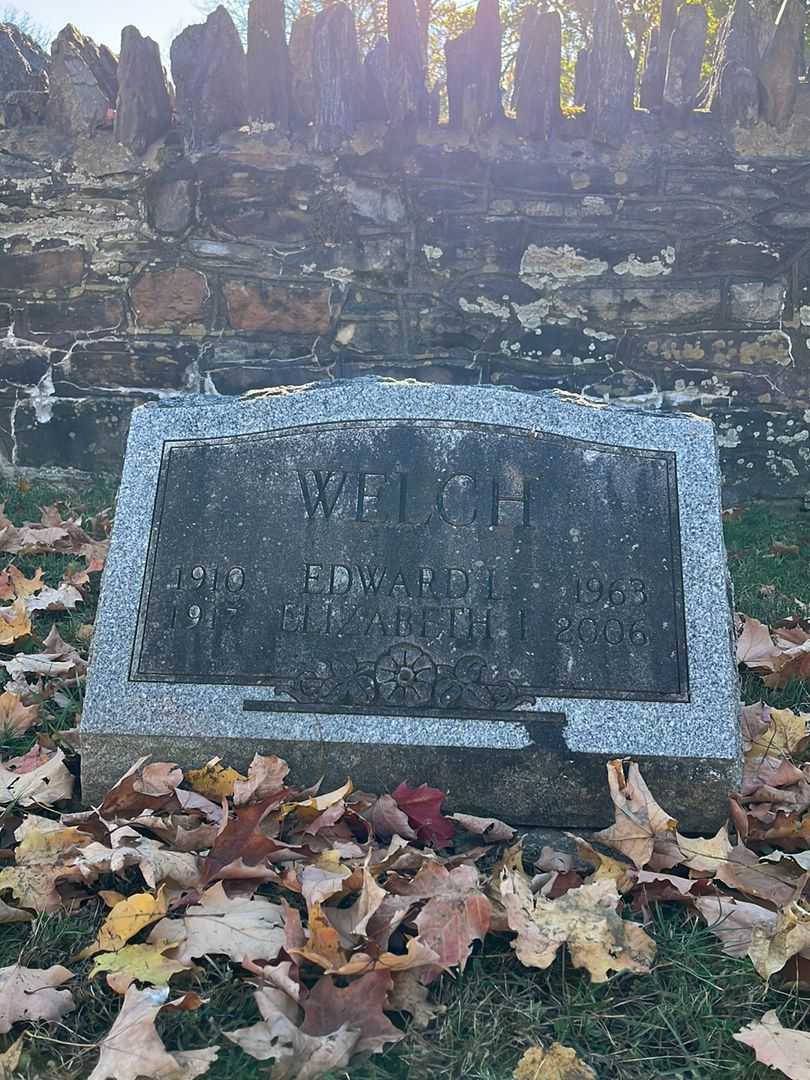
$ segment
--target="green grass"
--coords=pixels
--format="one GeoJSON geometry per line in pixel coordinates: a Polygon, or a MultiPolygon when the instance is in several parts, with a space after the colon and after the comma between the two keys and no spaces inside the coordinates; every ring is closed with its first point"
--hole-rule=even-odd
{"type": "MultiPolygon", "coordinates": [[[[404,1042],[352,1068],[352,1080],[508,1080],[526,1047],[557,1040],[575,1048],[603,1080],[772,1080],[776,1073],[754,1063],[752,1051],[733,1040],[732,1034],[773,1007],[787,1027],[807,1027],[810,999],[792,985],[764,985],[747,961],[726,958],[712,933],[681,907],[658,908],[650,931],[658,945],[658,960],[650,976],[620,976],[594,987],[585,973],[573,969],[563,950],[548,972],[524,969],[505,940],[491,935],[484,951],[474,955],[463,975],[443,978],[434,993],[447,1010],[425,1033],[410,1029],[404,1042]]],[[[58,1025],[31,1025],[21,1075],[27,1080],[78,1080],[88,1075],[97,1059],[94,1049],[111,1025],[121,1002],[101,978],[86,979],[93,962],[70,959],[92,940],[105,911],[96,900],[69,917],[40,916],[31,924],[0,927],[0,966],[19,962],[40,967],[62,962],[76,972],[77,1011],[58,1025]]],[[[799,556],[771,557],[773,542],[800,543],[810,535],[810,515],[787,517],[757,507],[727,524],[726,533],[738,609],[769,622],[798,613],[798,601],[810,601],[810,544],[802,547],[799,556]]],[[[249,983],[225,960],[203,961],[201,973],[173,983],[173,990],[194,989],[208,1001],[201,1009],[159,1020],[158,1027],[169,1049],[192,1049],[220,1042],[220,1059],[207,1075],[214,1080],[249,1080],[270,1072],[223,1038],[223,1033],[258,1020],[249,983]]],[[[794,684],[781,691],[768,691],[756,676],[743,679],[744,698],[810,710],[808,685],[794,684]]],[[[38,507],[65,493],[37,488],[30,491],[0,490],[12,520],[38,519],[38,507]]],[[[71,505],[91,514],[112,503],[110,489],[98,488],[70,497],[71,505]]],[[[91,615],[92,596],[86,613],[41,622],[40,639],[54,620],[67,641],[91,615]]],[[[49,725],[71,727],[81,703],[78,693],[74,702],[59,709],[48,703],[49,725]]],[[[69,559],[30,559],[25,564],[29,572],[45,564],[50,583],[56,584],[69,559]]],[[[130,892],[140,887],[136,871],[128,882],[112,878],[100,884],[130,892]]],[[[28,737],[0,745],[2,755],[26,749],[32,740],[28,737]]],[[[0,1039],[1,1051],[22,1028],[0,1039]]]]}

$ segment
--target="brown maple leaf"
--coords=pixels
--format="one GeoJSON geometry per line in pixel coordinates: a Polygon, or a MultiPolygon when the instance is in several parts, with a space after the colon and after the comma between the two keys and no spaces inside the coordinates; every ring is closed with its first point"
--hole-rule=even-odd
{"type": "MultiPolygon", "coordinates": [[[[630,859],[638,869],[644,868],[651,860],[658,841],[668,843],[674,841],[677,822],[657,804],[635,763],[630,764],[626,780],[622,761],[617,759],[608,762],[608,778],[611,797],[615,807],[616,821],[614,825],[594,834],[594,839],[613,848],[630,859]]],[[[676,849],[669,866],[675,866],[681,859],[676,849]]],[[[655,869],[666,869],[666,865],[658,864],[655,869]]]]}
{"type": "Polygon", "coordinates": [[[271,823],[270,814],[280,806],[280,792],[268,799],[244,806],[228,815],[203,865],[202,878],[204,885],[219,879],[228,879],[231,875],[242,878],[251,876],[251,867],[257,880],[262,880],[268,858],[279,852],[289,859],[294,853],[294,849],[268,835],[262,828],[263,823],[273,824],[277,828],[277,821],[271,823]]]}
{"type": "Polygon", "coordinates": [[[0,969],[0,1034],[6,1034],[15,1022],[37,1020],[57,1020],[76,1007],[70,990],[56,989],[73,977],[73,973],[61,965],[55,965],[46,969],[34,969],[15,964],[0,969]]]}
{"type": "Polygon", "coordinates": [[[263,802],[278,794],[285,793],[285,778],[289,772],[289,766],[280,758],[274,755],[263,756],[257,753],[249,765],[247,778],[235,780],[233,792],[234,806],[239,807],[252,802],[263,802]]]}
{"type": "Polygon", "coordinates": [[[655,955],[655,944],[639,926],[621,919],[617,912],[620,897],[613,881],[606,879],[571,890],[555,901],[533,896],[528,878],[522,871],[503,869],[500,880],[500,892],[510,927],[518,936],[513,946],[520,961],[527,966],[545,969],[551,965],[560,947],[566,943],[575,967],[585,967],[594,982],[605,982],[611,971],[649,972],[655,955]]]}
{"type": "Polygon", "coordinates": [[[168,1002],[169,987],[149,987],[143,990],[130,986],[127,990],[120,1010],[110,1030],[100,1043],[100,1059],[87,1080],[141,1080],[145,1077],[162,1078],[166,1080],[191,1080],[204,1074],[217,1058],[219,1047],[215,1046],[197,1050],[168,1052],[155,1027],[155,1021],[163,1009],[179,1008],[184,1009],[197,1008],[202,1002],[196,995],[188,994],[173,1002],[168,1002]]]}
{"type": "Polygon", "coordinates": [[[405,1036],[385,1015],[386,1002],[393,985],[392,975],[383,969],[362,975],[344,987],[339,987],[331,976],[322,975],[310,991],[303,1004],[304,1016],[301,1031],[309,1035],[328,1035],[345,1026],[359,1031],[360,1035],[353,1053],[380,1053],[386,1045],[400,1041],[405,1036]]]}

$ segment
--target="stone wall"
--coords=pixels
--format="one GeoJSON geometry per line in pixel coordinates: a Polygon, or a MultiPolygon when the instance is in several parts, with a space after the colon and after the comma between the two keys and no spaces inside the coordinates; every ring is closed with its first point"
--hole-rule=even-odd
{"type": "Polygon", "coordinates": [[[593,112],[558,113],[549,129],[526,136],[513,116],[486,124],[438,124],[415,114],[413,125],[354,119],[350,133],[319,125],[253,122],[199,138],[173,127],[144,152],[122,145],[120,94],[118,116],[82,132],[16,112],[0,135],[0,453],[6,466],[117,472],[132,406],[167,393],[189,391],[224,394],[371,374],[431,381],[559,389],[629,405],[700,412],[717,422],[729,503],[752,497],[802,498],[810,487],[810,91],[802,80],[788,125],[734,120],[710,111],[688,111],[667,124],[659,111],[634,109],[608,140],[593,131],[593,112]]]}

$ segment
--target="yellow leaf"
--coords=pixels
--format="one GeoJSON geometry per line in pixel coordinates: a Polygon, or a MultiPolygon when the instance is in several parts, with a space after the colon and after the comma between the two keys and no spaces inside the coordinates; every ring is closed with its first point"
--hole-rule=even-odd
{"type": "Polygon", "coordinates": [[[220,765],[220,758],[214,758],[202,767],[185,772],[184,776],[195,792],[215,801],[219,801],[233,795],[234,785],[237,781],[245,781],[246,777],[232,768],[220,765]]]}
{"type": "Polygon", "coordinates": [[[166,986],[174,974],[190,970],[192,966],[166,957],[163,953],[175,947],[169,942],[158,945],[144,944],[127,945],[118,951],[97,956],[90,974],[91,979],[102,972],[106,972],[108,985],[117,993],[124,994],[133,981],[159,986],[166,986]]]}
{"type": "Polygon", "coordinates": [[[331,792],[299,802],[289,803],[284,804],[282,810],[282,817],[294,811],[305,820],[313,818],[349,795],[353,789],[352,782],[349,778],[342,787],[331,792]]]}
{"type": "Polygon", "coordinates": [[[39,705],[24,706],[18,695],[6,690],[0,695],[0,731],[6,730],[18,735],[24,733],[38,721],[40,710],[39,705]]]}
{"type": "Polygon", "coordinates": [[[579,1058],[573,1049],[554,1041],[548,1051],[539,1046],[529,1048],[524,1054],[513,1074],[513,1080],[597,1080],[597,1074],[579,1058]]]}
{"type": "Polygon", "coordinates": [[[18,597],[9,607],[0,607],[0,645],[8,645],[21,638],[27,636],[31,633],[32,626],[30,616],[26,608],[24,598],[18,597]]]}
{"type": "Polygon", "coordinates": [[[165,889],[162,885],[156,895],[149,893],[139,893],[122,900],[113,907],[99,931],[96,941],[77,955],[79,959],[85,959],[99,952],[115,952],[122,948],[129,940],[146,927],[166,915],[167,907],[165,889]]]}
{"type": "Polygon", "coordinates": [[[808,721],[810,721],[810,714],[793,712],[790,708],[780,709],[771,708],[765,711],[771,721],[768,727],[757,735],[746,755],[746,759],[781,754],[795,755],[803,750],[808,738],[808,721]]]}
{"type": "Polygon", "coordinates": [[[20,1035],[4,1052],[0,1053],[0,1080],[11,1080],[20,1063],[23,1046],[24,1035],[20,1035]]]}
{"type": "Polygon", "coordinates": [[[9,585],[16,597],[22,598],[34,594],[46,585],[43,579],[44,571],[41,567],[36,570],[33,578],[27,579],[22,571],[10,563],[5,572],[9,580],[9,585]]]}
{"type": "Polygon", "coordinates": [[[633,867],[598,851],[585,840],[571,833],[566,833],[570,838],[574,839],[579,857],[585,862],[594,867],[594,873],[588,877],[588,883],[609,879],[613,881],[621,894],[627,892],[634,887],[636,879],[636,873],[633,867]]]}
{"type": "Polygon", "coordinates": [[[19,842],[14,852],[17,865],[53,865],[59,862],[65,854],[73,849],[78,849],[90,842],[91,837],[72,826],[64,826],[59,822],[44,818],[37,815],[28,815],[22,826],[15,831],[15,837],[19,842]]]}

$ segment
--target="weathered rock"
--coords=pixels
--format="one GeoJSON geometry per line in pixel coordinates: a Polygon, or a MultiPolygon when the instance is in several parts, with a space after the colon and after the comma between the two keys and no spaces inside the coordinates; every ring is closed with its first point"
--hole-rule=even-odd
{"type": "Polygon", "coordinates": [[[319,129],[319,138],[326,142],[352,134],[355,128],[362,91],[362,75],[354,15],[346,4],[339,0],[323,9],[316,15],[313,36],[313,75],[316,99],[316,123],[319,129]]]}
{"type": "Polygon", "coordinates": [[[709,109],[719,115],[724,123],[730,126],[752,127],[758,118],[759,106],[752,110],[752,84],[758,90],[756,76],[760,60],[758,42],[759,22],[750,0],[734,0],[734,5],[729,10],[719,29],[712,68],[712,73],[707,90],[706,98],[709,109]]]}
{"type": "Polygon", "coordinates": [[[47,91],[16,90],[0,96],[0,127],[5,128],[43,123],[46,115],[48,96],[47,91]]]}
{"type": "Polygon", "coordinates": [[[587,93],[590,53],[590,49],[582,49],[578,51],[575,66],[574,104],[578,106],[584,106],[587,98],[587,93]]]}
{"type": "Polygon", "coordinates": [[[194,222],[196,199],[196,180],[193,169],[182,163],[174,169],[162,171],[150,178],[147,187],[147,205],[150,224],[159,232],[171,235],[180,235],[194,222]]]}
{"type": "Polygon", "coordinates": [[[284,5],[283,0],[251,0],[248,15],[247,68],[249,115],[254,119],[274,123],[283,131],[289,127],[290,115],[291,75],[289,54],[286,37],[284,5]]]}
{"type": "Polygon", "coordinates": [[[411,130],[427,119],[427,95],[418,21],[413,0],[389,0],[387,5],[389,42],[388,57],[388,76],[386,80],[386,101],[390,123],[393,128],[411,130]]]}
{"type": "Polygon", "coordinates": [[[560,118],[561,39],[561,21],[558,11],[542,12],[530,8],[524,17],[516,63],[513,103],[518,131],[521,135],[548,139],[560,118]]]}
{"type": "Polygon", "coordinates": [[[639,103],[643,108],[652,109],[661,108],[667,69],[670,39],[675,26],[677,11],[677,0],[661,0],[661,6],[659,26],[652,29],[648,37],[645,65],[639,89],[639,103]]]}
{"type": "Polygon", "coordinates": [[[118,90],[116,70],[118,64],[107,46],[98,47],[92,39],[85,37],[70,24],[60,31],[52,46],[51,55],[49,97],[46,113],[48,124],[69,135],[86,134],[111,121],[118,90]]]}
{"type": "Polygon", "coordinates": [[[387,39],[379,38],[368,52],[363,62],[364,90],[361,112],[364,119],[370,122],[386,122],[389,115],[386,100],[386,92],[389,74],[389,45],[387,39]]]}
{"type": "Polygon", "coordinates": [[[614,0],[605,0],[595,10],[593,36],[586,102],[586,112],[589,118],[592,136],[596,142],[613,144],[621,142],[633,110],[634,64],[626,41],[623,22],[614,0]]]}
{"type": "Polygon", "coordinates": [[[680,8],[675,28],[670,38],[669,53],[663,97],[663,104],[666,118],[677,123],[683,121],[694,106],[700,87],[701,69],[705,47],[708,18],[705,8],[699,4],[686,3],[680,8]]]}
{"type": "Polygon", "coordinates": [[[789,126],[793,113],[798,90],[798,81],[802,67],[804,48],[804,33],[806,10],[801,0],[784,0],[776,22],[775,30],[762,59],[758,73],[761,89],[762,114],[765,120],[779,131],[784,131],[789,126]]]}
{"type": "Polygon", "coordinates": [[[130,292],[132,306],[138,327],[145,329],[180,329],[203,319],[210,293],[205,275],[198,271],[183,267],[176,267],[170,269],[146,271],[137,279],[130,292]]]}
{"type": "Polygon", "coordinates": [[[119,85],[114,132],[116,139],[137,154],[142,154],[146,148],[166,133],[171,123],[171,106],[168,88],[158,46],[151,38],[144,38],[134,26],[126,26],[122,32],[118,72],[119,85]]]}
{"type": "Polygon", "coordinates": [[[292,25],[289,47],[289,55],[291,70],[292,94],[291,106],[293,123],[300,127],[315,121],[316,103],[313,73],[313,44],[315,20],[314,14],[308,13],[297,16],[292,25]]]}
{"type": "Polygon", "coordinates": [[[12,91],[44,91],[48,89],[47,55],[34,40],[11,23],[0,23],[0,96],[12,91]]]}
{"type": "Polygon", "coordinates": [[[500,79],[502,28],[497,0],[479,0],[474,25],[454,39],[445,42],[445,52],[447,71],[447,89],[450,125],[471,132],[483,130],[499,120],[503,114],[500,79]]]}
{"type": "Polygon", "coordinates": [[[213,142],[223,132],[240,126],[247,117],[245,56],[238,33],[227,10],[221,4],[208,17],[204,24],[194,24],[183,30],[173,42],[170,50],[172,74],[176,90],[177,111],[187,144],[192,148],[199,148],[213,142]]]}
{"type": "Polygon", "coordinates": [[[71,246],[44,248],[30,252],[0,254],[0,289],[27,290],[37,293],[57,289],[67,289],[81,284],[85,269],[84,249],[71,246]]]}
{"type": "Polygon", "coordinates": [[[751,128],[758,122],[760,101],[759,83],[753,70],[736,61],[729,61],[722,69],[713,100],[712,110],[720,119],[723,124],[729,128],[737,126],[744,128],[751,128]]]}
{"type": "Polygon", "coordinates": [[[268,284],[238,280],[224,282],[223,290],[229,323],[233,329],[244,331],[274,331],[280,333],[323,334],[328,329],[330,318],[329,299],[331,290],[326,286],[295,286],[268,284]]]}

